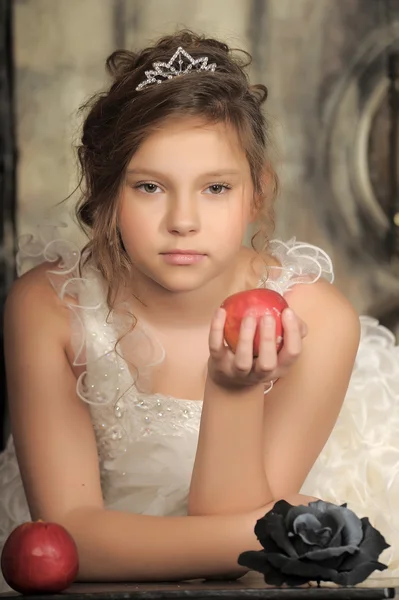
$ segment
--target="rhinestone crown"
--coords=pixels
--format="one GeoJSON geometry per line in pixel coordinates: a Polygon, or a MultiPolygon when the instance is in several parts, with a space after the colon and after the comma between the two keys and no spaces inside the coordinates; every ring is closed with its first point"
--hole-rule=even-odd
{"type": "Polygon", "coordinates": [[[166,80],[179,76],[184,75],[192,71],[215,71],[217,66],[216,63],[208,64],[208,57],[205,56],[195,59],[181,47],[179,47],[168,62],[163,62],[157,61],[152,64],[153,69],[145,71],[146,79],[137,86],[136,89],[138,91],[149,85],[156,83],[160,84],[166,80]]]}

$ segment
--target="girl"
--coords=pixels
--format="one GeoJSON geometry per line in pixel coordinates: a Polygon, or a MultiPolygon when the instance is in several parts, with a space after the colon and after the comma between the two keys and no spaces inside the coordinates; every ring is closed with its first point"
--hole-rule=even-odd
{"type": "MultiPolygon", "coordinates": [[[[78,153],[82,170],[82,197],[76,213],[90,240],[81,254],[53,228],[42,227],[38,239],[20,244],[19,269],[24,272],[24,259],[34,259],[36,266],[21,276],[10,291],[5,314],[6,365],[13,436],[0,460],[0,503],[1,544],[14,526],[31,518],[61,522],[76,540],[80,557],[80,581],[159,580],[242,575],[236,559],[241,551],[258,548],[253,531],[255,521],[283,497],[300,505],[310,499],[299,492],[345,502],[369,514],[374,503],[366,478],[364,451],[351,441],[362,437],[352,420],[364,410],[360,427],[370,435],[375,423],[374,406],[352,406],[351,390],[340,424],[308,477],[334,426],[347,391],[359,343],[359,319],[346,299],[332,286],[333,271],[327,254],[307,244],[267,240],[277,179],[267,158],[268,128],[261,110],[267,88],[249,85],[244,65],[224,43],[183,31],[137,53],[116,52],[106,61],[114,82],[107,93],[97,96],[90,104],[78,153]],[[285,294],[290,306],[283,314],[284,348],[276,356],[274,321],[263,318],[259,358],[251,358],[255,323],[250,315],[244,319],[235,355],[223,342],[225,312],[218,307],[229,294],[254,287],[268,287],[285,294]],[[247,226],[255,221],[261,224],[255,251],[241,245],[247,226]],[[348,455],[352,462],[352,473],[342,471],[348,455]],[[363,461],[357,473],[355,461],[363,461]],[[357,495],[350,491],[358,483],[357,495]]],[[[377,386],[386,393],[383,415],[387,418],[395,400],[387,373],[377,386]]],[[[368,320],[363,348],[386,333],[368,320]]],[[[377,346],[362,352],[376,360],[395,351],[377,346]]],[[[388,484],[388,476],[377,463],[382,491],[388,484]]],[[[371,385],[375,373],[361,371],[361,381],[371,385]]],[[[386,491],[378,502],[391,500],[386,491]]],[[[380,446],[378,460],[386,460],[380,446]]],[[[377,456],[369,442],[367,452],[377,456]]]]}

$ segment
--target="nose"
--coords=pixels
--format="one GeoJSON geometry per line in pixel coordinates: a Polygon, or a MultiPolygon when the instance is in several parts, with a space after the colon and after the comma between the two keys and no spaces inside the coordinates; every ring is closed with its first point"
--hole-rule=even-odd
{"type": "Polygon", "coordinates": [[[187,195],[171,198],[168,207],[167,217],[166,219],[168,232],[177,235],[184,236],[196,233],[200,227],[200,217],[198,211],[198,207],[195,199],[187,197],[187,195]]]}

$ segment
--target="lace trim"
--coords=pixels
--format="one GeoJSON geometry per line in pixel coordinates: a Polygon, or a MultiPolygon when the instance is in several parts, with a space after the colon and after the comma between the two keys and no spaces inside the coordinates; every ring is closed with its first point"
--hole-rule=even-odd
{"type": "MultiPolygon", "coordinates": [[[[74,355],[73,365],[86,367],[77,380],[76,390],[79,397],[88,404],[102,406],[112,403],[117,404],[129,390],[134,390],[138,395],[147,393],[153,367],[161,364],[165,357],[165,350],[154,335],[142,323],[137,323],[131,331],[128,315],[122,316],[109,312],[106,302],[105,285],[98,270],[92,265],[86,265],[80,275],[79,270],[82,253],[75,244],[61,236],[60,228],[68,228],[66,224],[46,224],[38,226],[36,235],[25,235],[20,238],[17,265],[19,275],[44,262],[56,263],[55,268],[47,271],[48,278],[57,295],[71,311],[72,335],[72,344],[74,355]],[[129,362],[136,368],[137,377],[133,377],[117,342],[124,335],[129,347],[129,362]]],[[[281,266],[271,267],[259,283],[259,287],[266,287],[284,294],[298,283],[307,284],[316,282],[322,277],[331,282],[334,278],[332,263],[327,254],[317,247],[297,241],[294,237],[286,243],[274,239],[270,244],[271,253],[279,261],[281,266]]]]}

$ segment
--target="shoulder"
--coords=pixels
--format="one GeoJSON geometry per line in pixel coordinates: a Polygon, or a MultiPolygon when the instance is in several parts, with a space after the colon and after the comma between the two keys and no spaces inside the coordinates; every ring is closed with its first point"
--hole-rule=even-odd
{"type": "Polygon", "coordinates": [[[286,243],[278,240],[274,241],[268,253],[260,254],[250,248],[242,248],[240,258],[251,287],[256,287],[264,275],[273,271],[273,277],[266,280],[266,286],[275,289],[284,295],[287,301],[300,318],[307,322],[308,328],[316,328],[324,333],[352,337],[357,346],[360,335],[360,321],[357,313],[353,306],[340,290],[332,282],[333,278],[333,269],[331,261],[327,254],[320,248],[293,239],[286,243]]]}
{"type": "Polygon", "coordinates": [[[286,295],[287,302],[294,311],[307,325],[310,337],[319,340],[321,344],[327,344],[333,341],[338,345],[340,341],[356,352],[360,337],[360,321],[358,313],[343,293],[339,291],[335,285],[321,279],[314,283],[294,285],[286,295]]]}
{"type": "Polygon", "coordinates": [[[18,278],[12,285],[6,299],[4,314],[4,321],[5,329],[11,330],[13,333],[22,329],[27,335],[33,330],[42,332],[51,331],[53,335],[59,337],[60,341],[66,344],[70,334],[69,319],[69,308],[62,302],[53,288],[48,278],[48,271],[55,268],[53,263],[44,263],[35,267],[18,278]]]}

